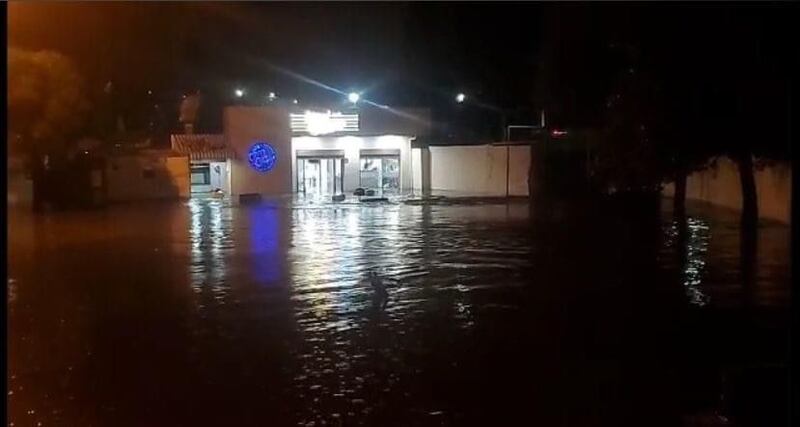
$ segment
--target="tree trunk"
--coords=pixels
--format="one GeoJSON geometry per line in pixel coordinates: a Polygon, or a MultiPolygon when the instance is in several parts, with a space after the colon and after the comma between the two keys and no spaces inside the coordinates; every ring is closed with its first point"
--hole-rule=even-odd
{"type": "Polygon", "coordinates": [[[742,205],[741,226],[743,230],[755,230],[758,220],[758,215],[757,192],[755,182],[752,157],[749,153],[744,153],[736,159],[739,171],[742,194],[742,205]]]}
{"type": "Polygon", "coordinates": [[[752,156],[748,153],[737,156],[737,162],[742,190],[742,208],[740,238],[740,270],[742,277],[745,303],[749,306],[753,301],[753,288],[755,284],[755,266],[757,254],[757,232],[758,216],[757,193],[755,182],[752,156]]]}
{"type": "Polygon", "coordinates": [[[673,212],[674,216],[679,217],[685,216],[686,191],[687,179],[687,174],[683,171],[679,171],[675,177],[674,189],[673,212]]]}

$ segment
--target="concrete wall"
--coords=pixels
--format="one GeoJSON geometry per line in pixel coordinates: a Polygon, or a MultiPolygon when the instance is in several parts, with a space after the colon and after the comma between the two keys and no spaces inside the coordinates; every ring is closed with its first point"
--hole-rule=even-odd
{"type": "Polygon", "coordinates": [[[235,151],[237,159],[231,162],[231,193],[233,202],[238,202],[240,194],[282,195],[292,193],[292,167],[291,134],[288,115],[285,110],[274,107],[235,107],[225,107],[224,114],[225,138],[231,149],[235,151]],[[277,151],[277,162],[272,170],[265,173],[261,173],[251,168],[248,162],[248,153],[251,146],[258,141],[269,143],[277,151]]]}
{"type": "Polygon", "coordinates": [[[527,179],[530,162],[530,151],[528,146],[504,146],[482,145],[480,146],[441,146],[429,147],[431,159],[430,165],[431,177],[431,190],[436,191],[444,191],[468,195],[491,196],[506,196],[507,169],[507,153],[508,155],[508,187],[509,195],[516,196],[528,196],[528,184],[527,179]]]}
{"type": "Polygon", "coordinates": [[[167,157],[163,154],[153,153],[142,153],[113,157],[108,160],[105,173],[107,198],[111,202],[116,202],[155,199],[184,199],[190,197],[190,182],[189,161],[187,157],[167,157]]]}
{"type": "Polygon", "coordinates": [[[418,194],[422,192],[422,156],[420,148],[412,148],[411,152],[412,186],[412,193],[418,194]]]}
{"type": "MultiPolygon", "coordinates": [[[[742,202],[741,186],[737,164],[728,158],[720,158],[712,168],[691,174],[687,180],[687,199],[697,200],[711,203],[718,206],[740,210],[742,202]]],[[[757,191],[759,214],[762,218],[777,220],[786,223],[790,223],[791,187],[791,166],[787,164],[777,164],[758,168],[754,171],[757,191]]],[[[664,195],[671,197],[674,193],[674,184],[668,184],[664,190],[664,195]]]]}
{"type": "Polygon", "coordinates": [[[344,192],[351,192],[360,186],[360,157],[359,150],[364,149],[393,149],[400,150],[400,179],[401,191],[408,191],[412,188],[411,137],[395,135],[384,135],[371,137],[353,136],[323,137],[302,136],[294,137],[292,141],[291,155],[292,159],[292,183],[296,182],[297,167],[296,162],[296,150],[343,150],[345,155],[344,180],[344,192]]]}

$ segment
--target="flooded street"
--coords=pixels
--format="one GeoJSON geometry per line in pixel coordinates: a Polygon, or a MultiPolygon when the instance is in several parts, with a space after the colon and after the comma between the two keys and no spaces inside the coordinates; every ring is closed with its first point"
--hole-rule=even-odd
{"type": "Polygon", "coordinates": [[[507,425],[688,425],[687,417],[717,409],[746,424],[764,411],[784,412],[785,386],[769,378],[785,376],[790,276],[788,226],[764,223],[751,259],[742,260],[737,215],[692,205],[685,226],[674,223],[667,207],[649,217],[597,211],[543,218],[525,202],[417,203],[318,205],[285,202],[260,206],[230,206],[221,200],[192,200],[186,203],[117,206],[104,211],[64,213],[35,217],[9,213],[8,353],[9,419],[15,426],[507,425]],[[375,269],[389,286],[385,308],[366,279],[368,270],[375,269]],[[767,396],[768,407],[753,406],[751,395],[767,396]]]}

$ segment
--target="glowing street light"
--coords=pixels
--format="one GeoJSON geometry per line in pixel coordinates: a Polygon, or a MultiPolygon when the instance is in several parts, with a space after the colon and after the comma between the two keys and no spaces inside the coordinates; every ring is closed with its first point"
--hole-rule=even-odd
{"type": "Polygon", "coordinates": [[[466,99],[466,95],[463,93],[458,93],[455,98],[456,102],[459,103],[463,103],[466,99]]]}
{"type": "Polygon", "coordinates": [[[243,89],[239,88],[237,88],[234,93],[236,97],[241,98],[244,96],[245,92],[243,89]]]}
{"type": "Polygon", "coordinates": [[[355,92],[352,92],[348,94],[348,99],[351,103],[356,104],[359,100],[361,95],[355,92]]]}
{"type": "Polygon", "coordinates": [[[270,101],[276,100],[277,96],[275,92],[269,92],[268,97],[270,101]]]}
{"type": "Polygon", "coordinates": [[[299,100],[298,102],[298,99],[293,99],[293,104],[298,104],[299,100]]]}

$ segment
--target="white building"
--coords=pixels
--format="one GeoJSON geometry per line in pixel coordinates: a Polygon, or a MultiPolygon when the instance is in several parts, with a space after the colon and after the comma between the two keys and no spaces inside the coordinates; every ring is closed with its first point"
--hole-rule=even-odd
{"type": "Polygon", "coordinates": [[[193,197],[212,193],[229,197],[235,202],[251,197],[296,195],[330,200],[333,195],[351,195],[362,188],[368,196],[380,197],[431,191],[441,194],[478,196],[524,196],[528,194],[528,178],[531,151],[528,144],[503,143],[479,145],[412,147],[412,142],[429,134],[430,123],[427,110],[403,110],[363,107],[353,111],[305,110],[291,111],[278,107],[252,107],[234,106],[224,110],[224,133],[220,135],[172,135],[172,150],[188,158],[191,166],[191,193],[193,197]]]}
{"type": "Polygon", "coordinates": [[[277,107],[226,107],[224,114],[224,133],[220,135],[172,135],[172,149],[188,157],[191,164],[191,191],[193,196],[212,193],[222,193],[237,201],[244,195],[279,195],[296,193],[311,197],[329,197],[333,195],[350,194],[361,188],[369,195],[384,196],[411,192],[413,182],[411,143],[416,137],[427,133],[429,124],[426,111],[367,108],[343,112],[306,110],[290,111],[277,107]]]}

